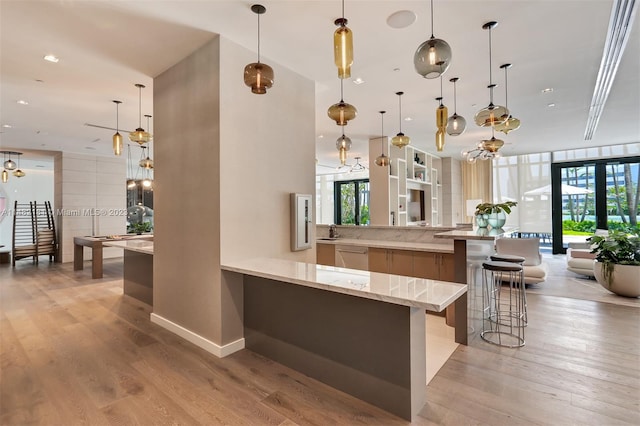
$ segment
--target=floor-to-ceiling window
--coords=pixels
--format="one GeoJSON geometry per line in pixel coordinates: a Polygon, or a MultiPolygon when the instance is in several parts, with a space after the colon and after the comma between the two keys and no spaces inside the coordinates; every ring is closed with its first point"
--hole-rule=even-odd
{"type": "Polygon", "coordinates": [[[335,197],[335,223],[339,225],[368,225],[370,220],[369,211],[369,202],[370,196],[369,183],[369,179],[357,179],[359,180],[339,181],[334,182],[335,187],[334,191],[335,197]]]}

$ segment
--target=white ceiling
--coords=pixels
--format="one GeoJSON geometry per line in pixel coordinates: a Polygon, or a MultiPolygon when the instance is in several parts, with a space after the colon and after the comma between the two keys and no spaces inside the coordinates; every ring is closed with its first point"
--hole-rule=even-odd
{"type": "MultiPolygon", "coordinates": [[[[250,10],[251,1],[3,1],[0,5],[1,31],[1,123],[13,126],[0,129],[2,149],[33,149],[111,155],[111,131],[85,126],[84,122],[115,127],[115,99],[121,100],[120,127],[129,131],[138,127],[138,82],[148,86],[142,92],[142,114],[152,114],[152,78],[198,48],[216,33],[252,50],[256,49],[256,17],[250,10]],[[61,58],[57,65],[42,60],[47,53],[61,58]],[[19,99],[29,101],[29,106],[16,104],[19,99]]],[[[609,22],[612,0],[521,0],[485,1],[434,0],[435,35],[451,44],[453,59],[444,81],[445,103],[453,113],[453,85],[447,80],[459,76],[457,110],[470,123],[464,136],[447,137],[443,156],[460,157],[460,152],[491,136],[489,131],[473,125],[473,114],[489,102],[488,32],[480,27],[489,20],[500,22],[493,32],[493,80],[500,85],[496,90],[495,103],[504,104],[504,72],[498,66],[506,62],[514,64],[509,73],[509,108],[523,122],[520,129],[500,138],[505,139],[504,155],[640,142],[640,32],[636,23],[594,138],[586,143],[583,136],[609,22]],[[550,86],[553,93],[541,93],[550,86]]],[[[402,129],[416,147],[435,153],[434,143],[436,98],[440,92],[440,81],[423,79],[413,70],[412,57],[418,45],[430,36],[429,1],[381,1],[345,0],[345,14],[354,33],[355,59],[351,74],[366,81],[359,86],[345,80],[345,100],[358,108],[358,117],[344,129],[354,142],[350,157],[361,156],[367,165],[369,137],[380,136],[380,110],[387,110],[384,132],[391,136],[398,132],[398,91],[403,91],[403,116],[414,120],[402,122],[402,129]],[[408,28],[394,29],[385,24],[388,16],[399,10],[414,10],[418,20],[408,28]]],[[[341,129],[325,115],[328,107],[339,100],[340,87],[333,61],[332,36],[341,7],[339,0],[305,1],[262,1],[268,11],[261,19],[261,51],[263,62],[274,61],[316,81],[316,141],[319,164],[338,165],[335,143],[341,129]]],[[[276,76],[273,91],[288,84],[276,76]]]]}

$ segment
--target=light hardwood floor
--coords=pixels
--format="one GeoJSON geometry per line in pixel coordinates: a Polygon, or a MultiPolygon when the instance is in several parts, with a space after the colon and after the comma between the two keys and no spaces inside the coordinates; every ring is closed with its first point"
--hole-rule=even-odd
{"type": "MultiPolygon", "coordinates": [[[[402,420],[285,367],[245,350],[221,360],[149,322],[150,307],[122,295],[121,259],[105,261],[105,278],[92,281],[89,268],[74,272],[71,264],[58,264],[19,262],[16,269],[0,264],[0,420],[2,425],[98,425],[205,424],[254,425],[407,424],[402,420]]],[[[530,294],[525,348],[507,349],[484,343],[474,332],[468,346],[460,346],[428,385],[428,401],[415,424],[461,425],[465,424],[510,425],[514,424],[593,425],[640,424],[640,308],[536,294],[530,294]]]]}

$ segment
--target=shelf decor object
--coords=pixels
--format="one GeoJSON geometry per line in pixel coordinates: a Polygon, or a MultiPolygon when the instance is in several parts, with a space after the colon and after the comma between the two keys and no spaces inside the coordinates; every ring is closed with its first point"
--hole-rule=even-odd
{"type": "Polygon", "coordinates": [[[390,158],[384,154],[384,122],[383,122],[385,111],[378,111],[381,115],[381,137],[380,135],[381,143],[381,155],[376,158],[375,163],[377,166],[386,167],[390,166],[390,158]]]}
{"type": "Polygon", "coordinates": [[[269,88],[273,87],[274,79],[274,70],[268,65],[260,62],[260,15],[266,13],[266,9],[263,5],[257,4],[251,5],[251,9],[257,16],[257,62],[251,63],[245,66],[244,71],[244,83],[251,88],[251,92],[255,94],[265,94],[269,88]]]}
{"type": "Polygon", "coordinates": [[[492,53],[491,30],[499,24],[495,21],[485,23],[482,28],[489,31],[489,73],[490,81],[488,87],[490,91],[490,102],[488,106],[477,112],[474,118],[476,124],[481,127],[494,127],[495,125],[503,123],[509,115],[507,108],[499,105],[494,105],[493,100],[493,90],[496,86],[492,80],[492,53]]]}
{"type": "MultiPolygon", "coordinates": [[[[516,130],[520,127],[520,120],[514,117],[509,113],[504,122],[495,126],[495,129],[504,133],[507,134],[511,131],[516,130]]],[[[507,70],[513,65],[508,63],[500,66],[505,72],[505,106],[508,111],[508,87],[507,70]]]]}
{"type": "Polygon", "coordinates": [[[116,133],[112,136],[113,143],[113,147],[114,155],[119,156],[122,154],[123,144],[123,138],[119,131],[119,106],[122,102],[118,100],[111,101],[116,104],[116,133]]]}
{"type": "Polygon", "coordinates": [[[414,55],[414,65],[416,72],[426,78],[431,79],[436,78],[445,73],[451,64],[452,54],[451,48],[447,42],[434,36],[433,29],[433,0],[431,0],[431,37],[419,46],[414,55]]]}
{"type": "Polygon", "coordinates": [[[334,62],[338,69],[338,75],[340,79],[350,78],[351,74],[351,67],[353,63],[353,32],[347,27],[348,21],[344,16],[344,0],[342,0],[342,17],[335,20],[334,23],[338,27],[334,33],[334,62]]]}
{"type": "Polygon", "coordinates": [[[337,125],[342,126],[346,126],[350,120],[354,120],[357,115],[357,109],[352,105],[344,102],[343,97],[343,81],[341,78],[340,82],[341,92],[341,98],[339,102],[330,106],[327,112],[329,118],[336,122],[337,125]]]}
{"type": "Polygon", "coordinates": [[[402,103],[401,98],[404,92],[396,92],[396,95],[398,95],[399,103],[399,133],[391,139],[391,143],[398,148],[402,148],[410,144],[410,137],[406,136],[402,131],[401,125],[402,121],[402,103]]]}
{"type": "Polygon", "coordinates": [[[137,142],[140,146],[150,141],[152,138],[151,134],[143,129],[141,126],[141,120],[142,116],[141,109],[141,89],[146,87],[142,84],[139,83],[134,85],[139,88],[139,127],[133,132],[129,132],[129,139],[133,142],[137,142]]]}
{"type": "Polygon", "coordinates": [[[454,112],[452,116],[448,118],[447,126],[446,131],[451,136],[458,136],[464,133],[466,129],[466,119],[463,117],[457,114],[457,91],[456,84],[459,79],[457,76],[448,80],[454,84],[454,112]]]}

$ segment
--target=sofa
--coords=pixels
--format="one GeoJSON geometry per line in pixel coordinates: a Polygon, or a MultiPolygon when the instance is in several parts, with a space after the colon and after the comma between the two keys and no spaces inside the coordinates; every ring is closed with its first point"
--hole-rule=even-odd
{"type": "Polygon", "coordinates": [[[587,242],[570,242],[568,246],[566,253],[567,270],[577,274],[592,277],[594,277],[594,266],[595,254],[591,252],[591,245],[587,242]]]}
{"type": "Polygon", "coordinates": [[[548,273],[548,266],[543,260],[540,251],[540,238],[498,238],[495,243],[496,254],[508,254],[520,256],[525,258],[523,269],[525,284],[537,284],[545,281],[548,273]]]}

